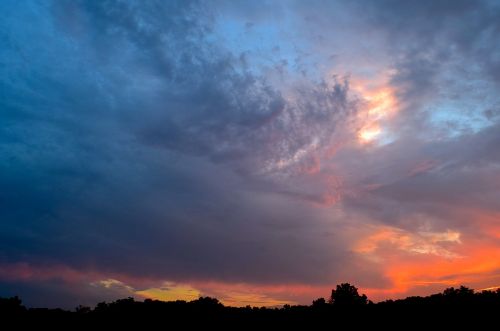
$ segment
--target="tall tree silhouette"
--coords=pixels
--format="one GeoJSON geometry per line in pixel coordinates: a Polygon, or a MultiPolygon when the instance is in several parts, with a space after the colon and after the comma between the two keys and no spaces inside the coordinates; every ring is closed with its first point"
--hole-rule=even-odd
{"type": "Polygon", "coordinates": [[[359,295],[358,290],[355,286],[353,286],[348,283],[343,283],[336,286],[336,289],[333,289],[329,301],[330,304],[341,305],[363,305],[368,303],[367,297],[365,294],[359,295]]]}

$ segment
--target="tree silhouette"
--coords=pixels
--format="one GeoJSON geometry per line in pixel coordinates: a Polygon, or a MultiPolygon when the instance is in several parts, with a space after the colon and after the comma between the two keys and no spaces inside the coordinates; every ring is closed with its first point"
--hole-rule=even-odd
{"type": "Polygon", "coordinates": [[[319,298],[315,300],[313,300],[312,305],[314,307],[323,307],[327,304],[325,299],[323,298],[319,298]]]}
{"type": "Polygon", "coordinates": [[[464,286],[461,286],[457,289],[453,287],[449,288],[448,288],[443,291],[442,297],[444,298],[445,302],[455,304],[466,304],[472,302],[475,298],[474,294],[474,290],[464,286]]]}
{"type": "Polygon", "coordinates": [[[448,288],[443,291],[443,295],[447,297],[451,297],[453,298],[457,297],[459,298],[472,297],[474,294],[474,290],[464,286],[460,286],[457,290],[453,287],[448,288]]]}
{"type": "Polygon", "coordinates": [[[90,313],[92,309],[90,307],[81,305],[79,305],[75,308],[75,312],[81,314],[83,314],[90,313]]]}
{"type": "Polygon", "coordinates": [[[484,290],[477,292],[464,286],[457,288],[447,288],[442,292],[423,297],[413,296],[403,299],[387,300],[373,304],[364,294],[359,294],[358,289],[347,282],[336,286],[328,300],[321,298],[314,300],[310,306],[285,304],[281,307],[229,307],[224,305],[215,298],[203,297],[188,302],[180,300],[167,302],[149,299],[138,301],[131,297],[117,300],[109,303],[101,302],[93,308],[78,306],[73,312],[60,309],[34,308],[25,308],[18,297],[0,298],[0,320],[6,325],[17,323],[20,329],[30,323],[38,327],[43,324],[52,329],[57,324],[65,329],[74,326],[82,326],[82,329],[94,329],[106,324],[113,327],[110,329],[126,329],[132,326],[141,329],[156,327],[159,321],[190,328],[245,329],[257,329],[268,327],[283,329],[289,328],[316,329],[346,321],[352,327],[376,329],[391,322],[400,329],[409,322],[424,329],[437,320],[442,329],[452,329],[450,323],[455,323],[455,328],[464,327],[464,321],[471,320],[470,329],[495,329],[499,327],[481,328],[477,323],[481,321],[495,323],[500,309],[500,291],[484,290]]]}
{"type": "Polygon", "coordinates": [[[358,290],[355,286],[353,286],[348,283],[343,283],[336,286],[336,289],[333,289],[329,301],[330,304],[341,305],[364,305],[368,303],[367,295],[359,295],[358,290]]]}
{"type": "Polygon", "coordinates": [[[12,314],[16,314],[21,313],[25,311],[25,307],[22,305],[22,301],[19,297],[15,296],[16,297],[6,298],[0,298],[0,311],[1,313],[12,314]]]}

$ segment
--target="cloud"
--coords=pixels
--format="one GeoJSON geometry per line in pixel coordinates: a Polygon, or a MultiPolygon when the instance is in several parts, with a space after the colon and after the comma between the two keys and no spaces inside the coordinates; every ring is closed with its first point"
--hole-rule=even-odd
{"type": "MultiPolygon", "coordinates": [[[[16,288],[28,297],[40,298],[53,289],[54,297],[97,299],[101,289],[107,298],[137,291],[171,296],[169,284],[179,284],[194,291],[222,296],[229,302],[305,302],[338,281],[350,281],[376,295],[412,292],[424,277],[399,274],[405,258],[419,267],[425,254],[438,266],[440,259],[461,256],[481,238],[496,250],[499,188],[497,47],[498,9],[492,2],[334,2],[313,7],[296,1],[287,6],[221,2],[211,5],[194,1],[142,2],[103,1],[98,3],[57,1],[44,4],[6,2],[1,5],[6,17],[0,24],[0,101],[2,125],[0,129],[0,214],[0,263],[9,266],[25,263],[36,271],[27,279],[10,277],[7,269],[1,270],[8,287],[16,288]],[[285,295],[288,287],[301,292],[297,296],[285,295]],[[367,258],[367,248],[381,260],[367,258]],[[60,278],[46,270],[65,271],[60,278]],[[133,283],[139,279],[148,279],[148,285],[133,283]],[[81,293],[72,287],[84,283],[81,293]],[[385,234],[374,237],[373,228],[385,234]]],[[[471,273],[475,273],[473,260],[466,258],[471,273]]],[[[493,275],[496,265],[484,270],[493,275]]]]}
{"type": "Polygon", "coordinates": [[[249,73],[236,56],[209,44],[210,19],[192,20],[199,7],[182,3],[156,6],[106,2],[95,5],[65,2],[31,8],[31,13],[43,28],[31,27],[23,35],[14,19],[6,32],[19,38],[9,47],[11,52],[23,52],[26,61],[5,69],[15,80],[4,84],[7,96],[4,100],[13,111],[5,118],[12,123],[2,133],[11,139],[2,139],[3,165],[1,180],[4,189],[2,215],[7,220],[1,231],[4,262],[55,263],[78,269],[93,267],[110,272],[118,271],[171,279],[200,278],[272,282],[302,280],[325,282],[332,272],[326,260],[344,259],[326,242],[318,245],[311,238],[323,232],[324,220],[318,219],[317,225],[305,227],[299,223],[309,217],[308,206],[288,206],[288,198],[274,194],[282,181],[272,173],[299,164],[331,139],[337,125],[355,111],[355,105],[348,98],[348,81],[297,85],[295,99],[286,101],[279,91],[267,84],[264,76],[249,73]],[[29,87],[30,97],[18,102],[16,96],[31,73],[27,66],[38,72],[29,87]],[[31,42],[29,50],[22,46],[23,38],[31,42]],[[29,127],[18,121],[19,116],[29,121],[29,127]],[[317,270],[322,277],[309,273],[310,268],[317,270]],[[297,226],[303,229],[300,234],[291,231],[297,226]],[[294,242],[290,248],[283,242],[294,242]]]}

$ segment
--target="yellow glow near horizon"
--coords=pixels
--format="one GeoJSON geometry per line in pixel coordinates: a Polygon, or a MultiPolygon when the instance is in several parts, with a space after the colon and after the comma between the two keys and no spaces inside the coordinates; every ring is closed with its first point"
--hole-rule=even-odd
{"type": "Polygon", "coordinates": [[[181,285],[170,283],[166,283],[164,286],[156,288],[151,288],[139,291],[135,291],[134,293],[142,297],[156,300],[167,301],[182,300],[189,301],[197,299],[201,295],[200,291],[188,285],[181,285]]]}

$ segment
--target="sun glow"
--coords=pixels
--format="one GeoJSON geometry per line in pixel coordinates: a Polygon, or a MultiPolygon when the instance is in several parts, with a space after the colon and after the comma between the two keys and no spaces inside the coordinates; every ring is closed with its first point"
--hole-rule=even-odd
{"type": "Polygon", "coordinates": [[[360,96],[364,103],[363,111],[361,111],[358,119],[360,128],[357,134],[359,144],[369,144],[380,140],[384,134],[387,134],[387,129],[383,126],[390,121],[397,112],[397,102],[393,88],[387,86],[377,87],[365,87],[371,85],[364,82],[359,82],[352,87],[360,96]]]}
{"type": "Polygon", "coordinates": [[[363,143],[368,143],[374,141],[381,133],[382,132],[380,127],[378,126],[370,126],[364,128],[359,131],[358,136],[360,142],[363,143]]]}
{"type": "Polygon", "coordinates": [[[370,103],[368,114],[375,117],[379,119],[385,117],[389,115],[395,111],[395,107],[396,101],[393,92],[390,88],[385,87],[378,90],[373,93],[369,93],[365,95],[366,100],[370,103]]]}

